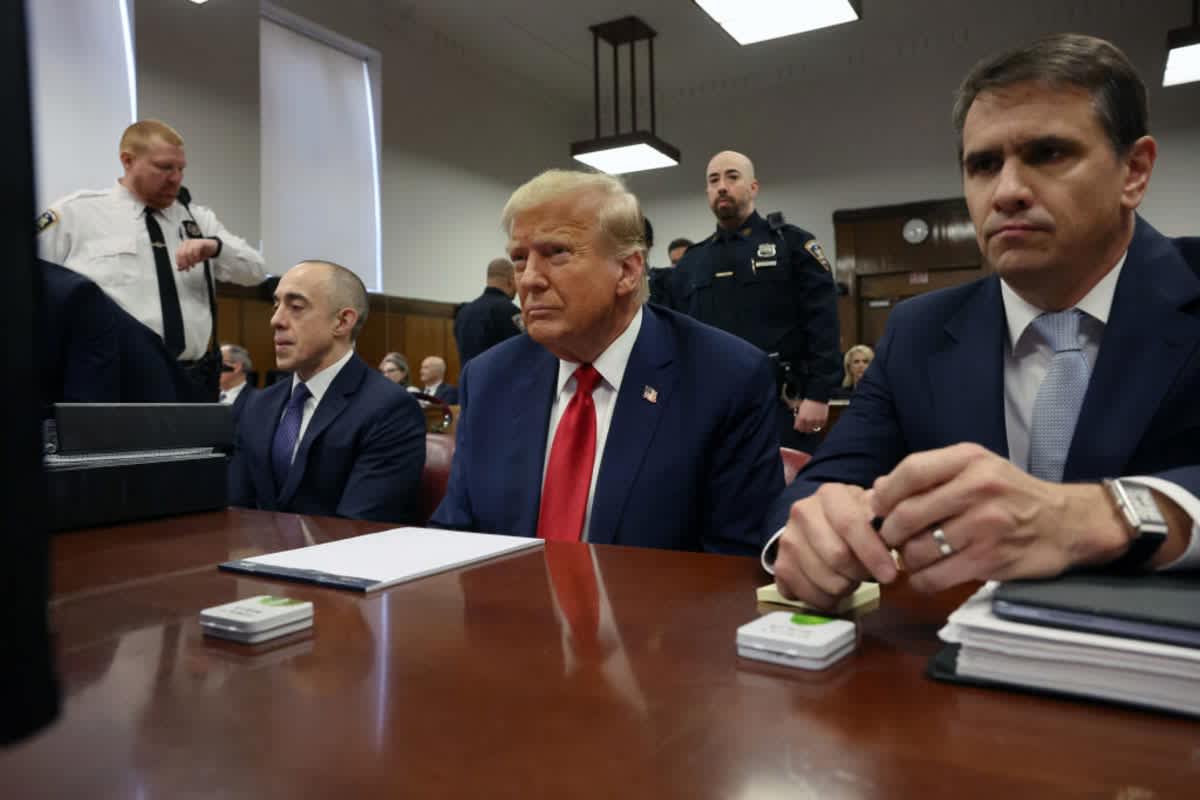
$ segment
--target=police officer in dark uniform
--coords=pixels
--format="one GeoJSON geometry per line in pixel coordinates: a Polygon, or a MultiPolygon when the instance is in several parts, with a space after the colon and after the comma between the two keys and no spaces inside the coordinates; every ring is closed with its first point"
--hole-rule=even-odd
{"type": "Polygon", "coordinates": [[[462,365],[501,341],[521,333],[520,309],[511,301],[516,292],[513,264],[506,258],[497,258],[488,263],[485,290],[481,296],[459,308],[454,320],[454,333],[462,365]]]}
{"type": "Polygon", "coordinates": [[[708,201],[719,223],[715,234],[688,249],[668,278],[666,304],[697,319],[737,335],[766,351],[775,363],[780,392],[779,413],[781,442],[786,446],[811,452],[819,441],[818,434],[827,422],[829,394],[841,379],[835,287],[829,264],[816,238],[804,230],[784,223],[780,215],[772,214],[769,222],[754,211],[758,185],[750,159],[728,150],[713,157],[706,171],[708,201]]]}

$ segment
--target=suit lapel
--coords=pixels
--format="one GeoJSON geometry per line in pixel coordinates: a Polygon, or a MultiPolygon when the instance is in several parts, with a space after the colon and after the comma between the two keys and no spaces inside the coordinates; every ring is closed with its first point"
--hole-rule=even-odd
{"type": "Polygon", "coordinates": [[[673,363],[677,345],[669,327],[661,322],[649,306],[644,306],[642,324],[625,370],[609,428],[593,499],[588,538],[591,543],[613,543],[626,505],[664,409],[671,401],[679,370],[673,363]],[[645,397],[647,387],[657,393],[653,403],[645,397]]]}
{"type": "Polygon", "coordinates": [[[934,412],[930,417],[936,426],[935,437],[939,446],[972,440],[1007,459],[1008,451],[1004,406],[1003,374],[1006,350],[1007,328],[998,278],[994,276],[982,284],[945,325],[943,346],[931,355],[928,362],[930,407],[934,412]]]}
{"type": "Polygon", "coordinates": [[[279,504],[282,508],[289,503],[298,488],[307,466],[308,455],[313,443],[325,430],[348,406],[350,397],[359,389],[367,369],[357,355],[352,355],[332,382],[317,406],[299,445],[286,481],[279,494],[279,504]]]}
{"type": "Polygon", "coordinates": [[[519,435],[510,436],[507,458],[503,462],[519,488],[515,519],[515,533],[536,537],[539,513],[541,488],[547,446],[546,441],[551,407],[556,392],[559,363],[558,359],[539,345],[529,341],[530,348],[534,350],[529,368],[519,372],[512,384],[512,396],[518,398],[518,405],[514,414],[512,431],[527,432],[529,439],[519,435]]]}
{"type": "Polygon", "coordinates": [[[1140,217],[1115,291],[1112,306],[1064,469],[1064,480],[1121,474],[1147,430],[1162,399],[1187,361],[1186,356],[1200,344],[1200,320],[1180,309],[1200,298],[1200,281],[1166,238],[1140,217]]]}

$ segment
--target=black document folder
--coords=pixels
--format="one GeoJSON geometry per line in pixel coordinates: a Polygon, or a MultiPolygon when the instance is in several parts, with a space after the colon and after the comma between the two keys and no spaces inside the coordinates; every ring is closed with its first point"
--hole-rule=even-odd
{"type": "Polygon", "coordinates": [[[992,610],[998,617],[1029,623],[1191,647],[1200,647],[1200,575],[1158,573],[1134,576],[1097,573],[1078,573],[1047,580],[1006,582],[997,588],[992,599],[992,610]]]}

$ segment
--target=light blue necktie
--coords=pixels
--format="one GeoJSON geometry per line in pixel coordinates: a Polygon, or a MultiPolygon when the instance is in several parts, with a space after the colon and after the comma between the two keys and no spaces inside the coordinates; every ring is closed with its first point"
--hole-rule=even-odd
{"type": "Polygon", "coordinates": [[[1043,314],[1034,320],[1032,325],[1041,337],[1053,347],[1055,354],[1037,393],[1032,418],[1029,457],[1029,474],[1044,480],[1060,482],[1089,380],[1089,367],[1080,347],[1078,334],[1081,311],[1071,310],[1043,314]]]}

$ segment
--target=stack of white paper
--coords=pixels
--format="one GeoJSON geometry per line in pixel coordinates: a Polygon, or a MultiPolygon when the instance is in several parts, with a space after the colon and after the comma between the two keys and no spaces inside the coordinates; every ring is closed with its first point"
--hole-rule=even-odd
{"type": "Polygon", "coordinates": [[[221,569],[316,583],[323,585],[369,592],[511,553],[542,546],[544,540],[524,537],[434,529],[400,528],[221,564],[221,569]]]}
{"type": "Polygon", "coordinates": [[[939,636],[945,642],[961,644],[957,662],[958,675],[1075,695],[1104,699],[1200,715],[1200,649],[1191,648],[1010,621],[996,617],[991,610],[991,596],[997,584],[989,582],[952,614],[939,636]]]}

